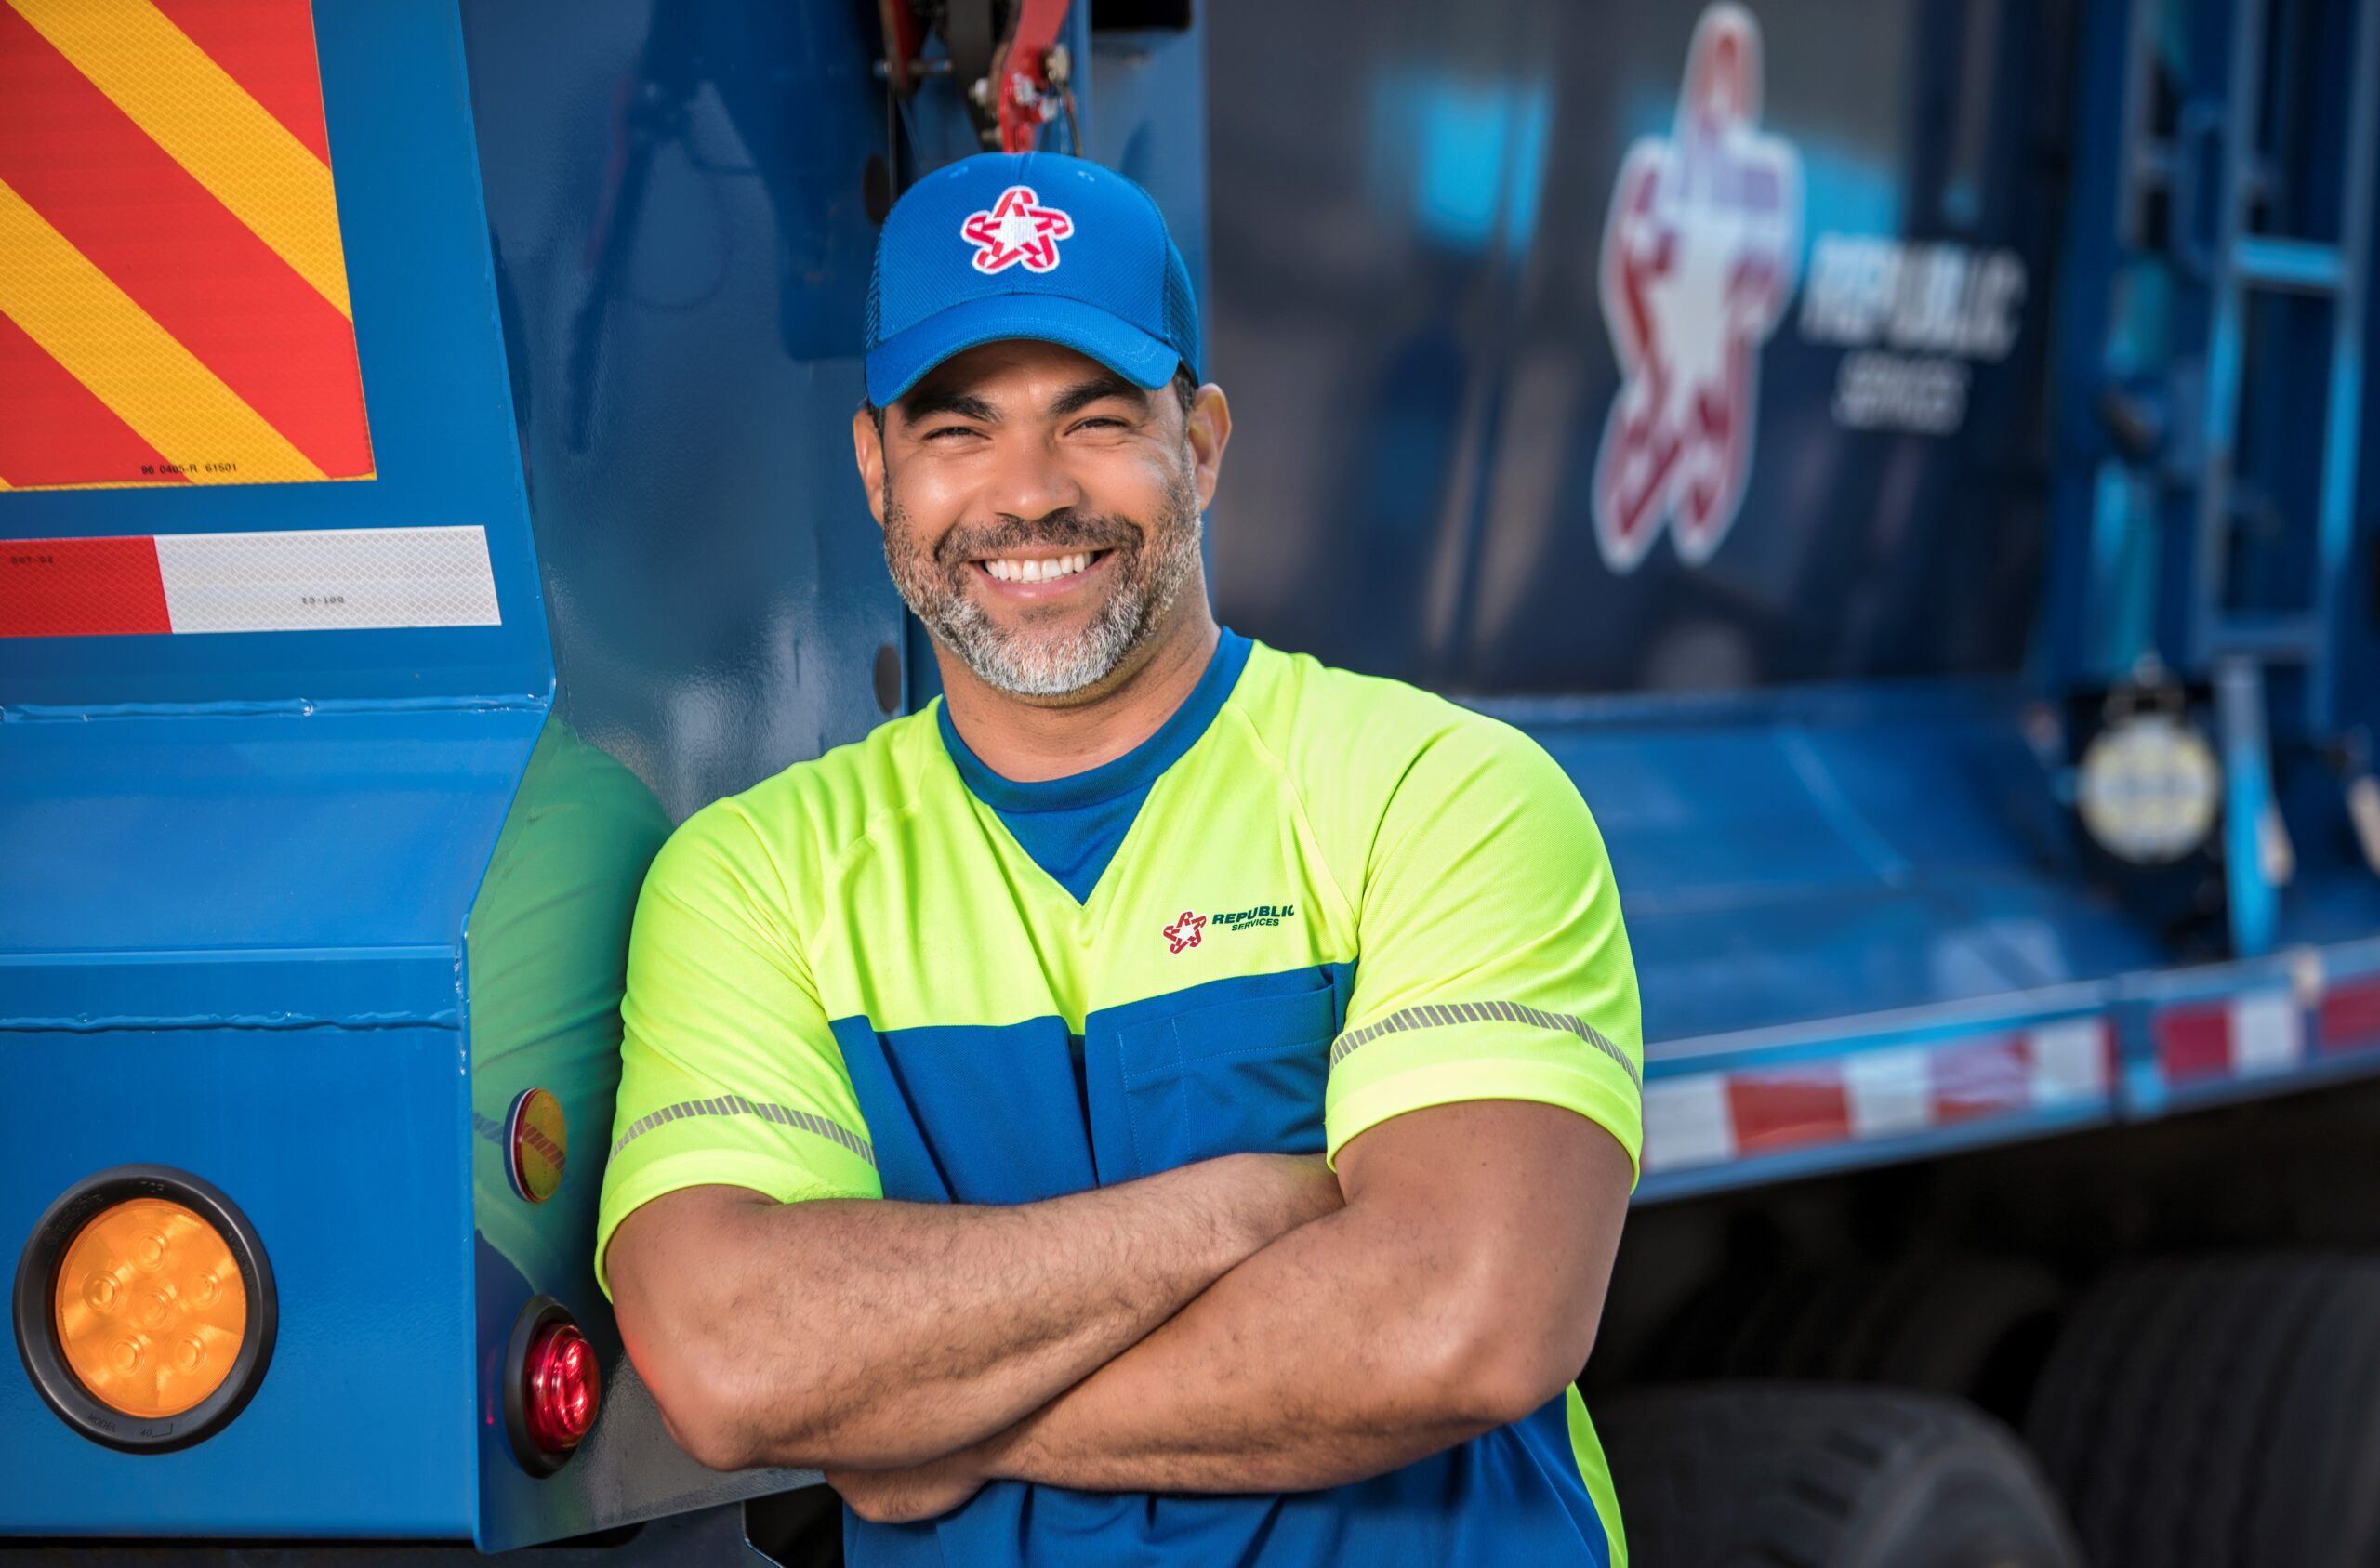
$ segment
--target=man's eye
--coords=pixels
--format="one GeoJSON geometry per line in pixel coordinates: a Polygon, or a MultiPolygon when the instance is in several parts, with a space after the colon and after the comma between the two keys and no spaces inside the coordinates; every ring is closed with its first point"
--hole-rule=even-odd
{"type": "Polygon", "coordinates": [[[1083,421],[1078,425],[1078,428],[1126,428],[1126,421],[1114,416],[1095,416],[1083,421]]]}
{"type": "Polygon", "coordinates": [[[948,426],[927,431],[921,439],[927,441],[938,441],[949,437],[959,437],[970,436],[979,433],[970,427],[960,426],[948,426]]]}

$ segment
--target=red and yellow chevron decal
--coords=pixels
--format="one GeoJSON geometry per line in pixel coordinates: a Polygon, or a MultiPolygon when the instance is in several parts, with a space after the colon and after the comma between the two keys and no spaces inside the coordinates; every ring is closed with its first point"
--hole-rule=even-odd
{"type": "Polygon", "coordinates": [[[374,474],[309,0],[0,0],[0,489],[369,479],[374,474]]]}

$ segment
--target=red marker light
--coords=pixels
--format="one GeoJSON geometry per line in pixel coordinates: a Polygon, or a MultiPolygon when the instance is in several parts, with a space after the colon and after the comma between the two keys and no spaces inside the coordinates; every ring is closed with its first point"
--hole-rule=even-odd
{"type": "Polygon", "coordinates": [[[600,1402],[600,1373],[594,1351],[580,1331],[567,1321],[544,1325],[533,1341],[524,1364],[524,1413],[530,1439],[548,1455],[559,1456],[573,1451],[592,1429],[600,1402]]]}

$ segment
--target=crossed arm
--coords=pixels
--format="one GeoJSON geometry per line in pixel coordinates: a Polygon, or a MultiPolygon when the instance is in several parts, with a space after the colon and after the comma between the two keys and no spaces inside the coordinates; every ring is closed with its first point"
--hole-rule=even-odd
{"type": "Polygon", "coordinates": [[[1561,1391],[1586,1362],[1620,1228],[1631,1175],[1628,1155],[1607,1132],[1572,1111],[1494,1100],[1421,1110],[1380,1124],[1345,1146],[1335,1182],[1318,1160],[1241,1154],[1130,1183],[1012,1208],[830,1200],[783,1206],[737,1188],[696,1188],[654,1200],[620,1224],[608,1257],[623,1337],[681,1445],[716,1467],[776,1464],[823,1469],[863,1518],[924,1519],[957,1506],[987,1479],[1026,1480],[1088,1490],[1289,1491],[1331,1485],[1381,1473],[1531,1413],[1561,1391]]]}

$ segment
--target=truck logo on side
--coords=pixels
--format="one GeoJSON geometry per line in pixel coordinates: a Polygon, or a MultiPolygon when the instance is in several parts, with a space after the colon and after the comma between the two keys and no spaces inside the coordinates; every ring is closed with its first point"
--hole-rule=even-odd
{"type": "Polygon", "coordinates": [[[1762,87],[1761,37],[1757,21],[1745,7],[1725,0],[1705,9],[1693,33],[1673,135],[1640,138],[1628,151],[1615,187],[1601,252],[1599,291],[1624,380],[1606,422],[1595,467],[1593,502],[1598,547],[1607,567],[1624,574],[1637,566],[1667,523],[1681,561],[1699,567],[1718,548],[1739,512],[1752,456],[1759,347],[1778,325],[1796,283],[1802,208],[1800,158],[1789,141],[1758,129],[1762,87]]]}

